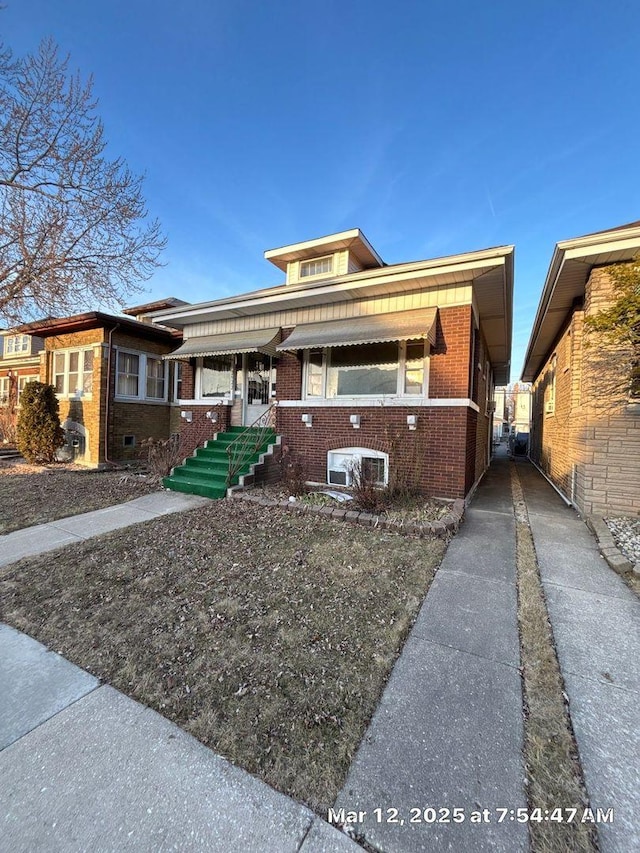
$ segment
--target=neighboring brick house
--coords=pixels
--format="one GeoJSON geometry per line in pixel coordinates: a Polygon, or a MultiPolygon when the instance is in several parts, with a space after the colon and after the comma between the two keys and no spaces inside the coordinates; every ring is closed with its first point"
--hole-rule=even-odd
{"type": "Polygon", "coordinates": [[[0,331],[0,443],[14,443],[21,394],[27,382],[39,379],[40,365],[40,353],[44,346],[43,339],[11,330],[0,331]]]}
{"type": "Polygon", "coordinates": [[[490,459],[494,384],[508,383],[512,317],[513,247],[502,247],[425,261],[386,265],[359,230],[355,229],[265,252],[265,257],[286,274],[285,284],[219,300],[158,312],[153,320],[184,331],[184,344],[167,358],[182,362],[180,407],[183,433],[212,435],[231,426],[249,426],[276,401],[276,427],[284,446],[304,461],[311,482],[349,484],[351,463],[361,461],[381,483],[404,478],[429,495],[465,497],[483,473],[490,459]]]}
{"type": "Polygon", "coordinates": [[[585,329],[584,320],[612,302],[612,285],[607,269],[610,264],[633,261],[640,252],[640,222],[558,243],[554,252],[530,338],[522,379],[533,383],[530,457],[583,515],[625,513],[640,514],[640,398],[632,392],[629,380],[629,353],[604,345],[601,336],[585,329]]]}
{"type": "MultiPolygon", "coordinates": [[[[116,316],[99,312],[89,312],[69,317],[39,321],[21,327],[21,331],[44,339],[39,375],[41,381],[55,386],[60,406],[60,417],[67,439],[60,456],[86,465],[97,466],[139,458],[141,441],[151,438],[167,439],[170,434],[170,413],[174,388],[174,370],[162,357],[180,344],[180,333],[128,316],[116,316]]],[[[151,307],[184,304],[178,300],[162,300],[151,307]]],[[[128,313],[140,316],[140,308],[132,308],[128,313]]]]}

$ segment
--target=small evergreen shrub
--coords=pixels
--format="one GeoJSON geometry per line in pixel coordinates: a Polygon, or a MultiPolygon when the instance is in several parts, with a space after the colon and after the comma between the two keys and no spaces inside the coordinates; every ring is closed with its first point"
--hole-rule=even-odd
{"type": "Polygon", "coordinates": [[[49,463],[54,461],[56,452],[65,442],[64,432],[60,425],[58,401],[55,394],[54,386],[36,382],[26,383],[20,399],[20,410],[17,427],[17,448],[29,463],[49,463]]]}

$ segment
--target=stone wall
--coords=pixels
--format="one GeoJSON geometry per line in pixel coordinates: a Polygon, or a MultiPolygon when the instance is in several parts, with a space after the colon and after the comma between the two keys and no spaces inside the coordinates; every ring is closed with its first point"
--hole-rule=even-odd
{"type": "Polygon", "coordinates": [[[531,440],[531,457],[584,515],[640,514],[640,404],[629,404],[626,386],[626,353],[618,348],[607,347],[599,335],[585,332],[584,319],[610,304],[612,297],[611,283],[606,267],[593,269],[585,289],[584,307],[578,305],[572,310],[533,387],[533,426],[531,440]],[[555,368],[555,404],[550,406],[555,368]]]}

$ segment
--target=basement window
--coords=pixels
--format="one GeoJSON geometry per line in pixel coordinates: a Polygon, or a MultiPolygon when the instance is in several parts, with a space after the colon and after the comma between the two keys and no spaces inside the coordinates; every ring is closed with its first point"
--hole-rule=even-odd
{"type": "Polygon", "coordinates": [[[332,485],[351,486],[353,482],[353,469],[360,465],[363,472],[367,478],[371,478],[376,485],[383,486],[388,483],[388,454],[367,448],[351,447],[329,451],[327,457],[327,482],[332,485]]]}
{"type": "Polygon", "coordinates": [[[135,435],[124,435],[123,438],[123,447],[135,447],[135,435]]]}

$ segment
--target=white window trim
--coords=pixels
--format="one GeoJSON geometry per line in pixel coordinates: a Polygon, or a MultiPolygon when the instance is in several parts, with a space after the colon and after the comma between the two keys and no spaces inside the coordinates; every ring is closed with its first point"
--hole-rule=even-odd
{"type": "Polygon", "coordinates": [[[331,347],[324,347],[322,353],[322,367],[321,396],[307,394],[309,360],[310,350],[305,350],[303,358],[302,385],[302,400],[312,402],[321,400],[326,401],[357,399],[404,399],[411,398],[417,400],[428,399],[430,359],[430,345],[424,338],[423,377],[423,384],[421,394],[409,394],[404,392],[406,364],[407,341],[397,341],[399,351],[398,362],[397,384],[395,393],[375,395],[368,393],[360,395],[355,395],[327,397],[326,393],[328,372],[331,365],[331,347]]]}
{"type": "Polygon", "coordinates": [[[399,397],[393,396],[385,396],[381,397],[344,397],[323,399],[319,398],[311,398],[307,400],[278,400],[278,408],[382,408],[405,407],[438,408],[465,407],[480,413],[480,408],[475,402],[468,398],[432,398],[428,399],[414,396],[399,397]]]}
{"type": "Polygon", "coordinates": [[[557,367],[557,355],[555,352],[550,359],[549,375],[550,373],[550,382],[548,388],[548,397],[544,406],[544,415],[555,415],[556,389],[557,367]]]}
{"type": "Polygon", "coordinates": [[[4,357],[12,356],[13,357],[22,357],[31,355],[32,340],[30,335],[8,335],[4,336],[3,353],[4,357]],[[18,352],[14,348],[10,350],[9,347],[9,341],[16,342],[19,338],[22,343],[26,338],[27,344],[26,350],[21,348],[18,352]]]}
{"type": "Polygon", "coordinates": [[[9,376],[0,377],[0,408],[5,408],[9,406],[10,400],[10,388],[11,384],[9,376]],[[6,399],[4,398],[6,393],[6,399]]]}
{"type": "Polygon", "coordinates": [[[305,281],[334,275],[335,265],[335,254],[330,254],[314,258],[310,258],[299,261],[298,276],[300,281],[304,280],[305,281]],[[303,274],[303,268],[305,264],[317,263],[326,260],[331,260],[331,266],[329,270],[306,275],[303,274]]]}
{"type": "Polygon", "coordinates": [[[351,486],[351,480],[350,471],[348,467],[332,464],[332,456],[337,454],[352,457],[348,465],[360,464],[364,457],[384,460],[385,468],[384,482],[378,485],[388,485],[389,471],[389,457],[387,453],[362,447],[333,448],[327,452],[327,483],[330,485],[345,485],[345,484],[330,483],[330,470],[344,470],[346,474],[346,487],[351,486]]]}
{"type": "MultiPolygon", "coordinates": [[[[57,399],[84,400],[91,400],[93,396],[93,390],[85,394],[84,392],[78,394],[69,392],[69,365],[70,353],[79,352],[79,367],[80,365],[80,355],[82,358],[82,363],[84,366],[84,353],[88,351],[93,353],[94,349],[94,345],[81,347],[73,347],[62,349],[56,349],[51,351],[52,356],[51,371],[52,384],[55,386],[55,380],[57,375],[55,367],[56,355],[64,355],[64,388],[62,392],[56,392],[57,399]]],[[[84,369],[77,373],[84,375],[84,369]]],[[[93,365],[91,372],[93,376],[93,365]]],[[[92,380],[92,389],[93,387],[93,378],[92,380]]]]}
{"type": "Polygon", "coordinates": [[[231,384],[229,394],[216,397],[202,396],[202,382],[203,358],[199,356],[196,360],[194,391],[194,398],[196,402],[213,404],[230,403],[234,400],[236,380],[236,365],[233,356],[231,356],[231,384]]]}
{"type": "MultiPolygon", "coordinates": [[[[183,375],[184,373],[184,362],[180,360],[175,360],[173,368],[172,393],[172,403],[178,403],[181,398],[179,397],[178,392],[178,382],[179,366],[182,370],[183,375]]],[[[184,380],[184,374],[180,381],[183,382],[184,380]]]]}
{"type": "Polygon", "coordinates": [[[166,404],[168,400],[168,360],[163,360],[161,354],[152,353],[121,347],[116,347],[115,368],[115,375],[114,400],[122,402],[143,402],[151,404],[166,404]],[[124,395],[118,393],[118,362],[120,353],[135,355],[139,357],[138,391],[138,395],[124,395]],[[162,398],[156,397],[150,397],[146,395],[147,375],[147,358],[158,360],[162,362],[164,374],[164,394],[162,398]]]}
{"type": "Polygon", "coordinates": [[[31,382],[35,382],[40,380],[39,374],[34,374],[30,375],[18,375],[17,379],[16,398],[16,408],[20,408],[20,399],[25,386],[31,382]],[[22,389],[20,386],[22,382],[22,389]]]}

